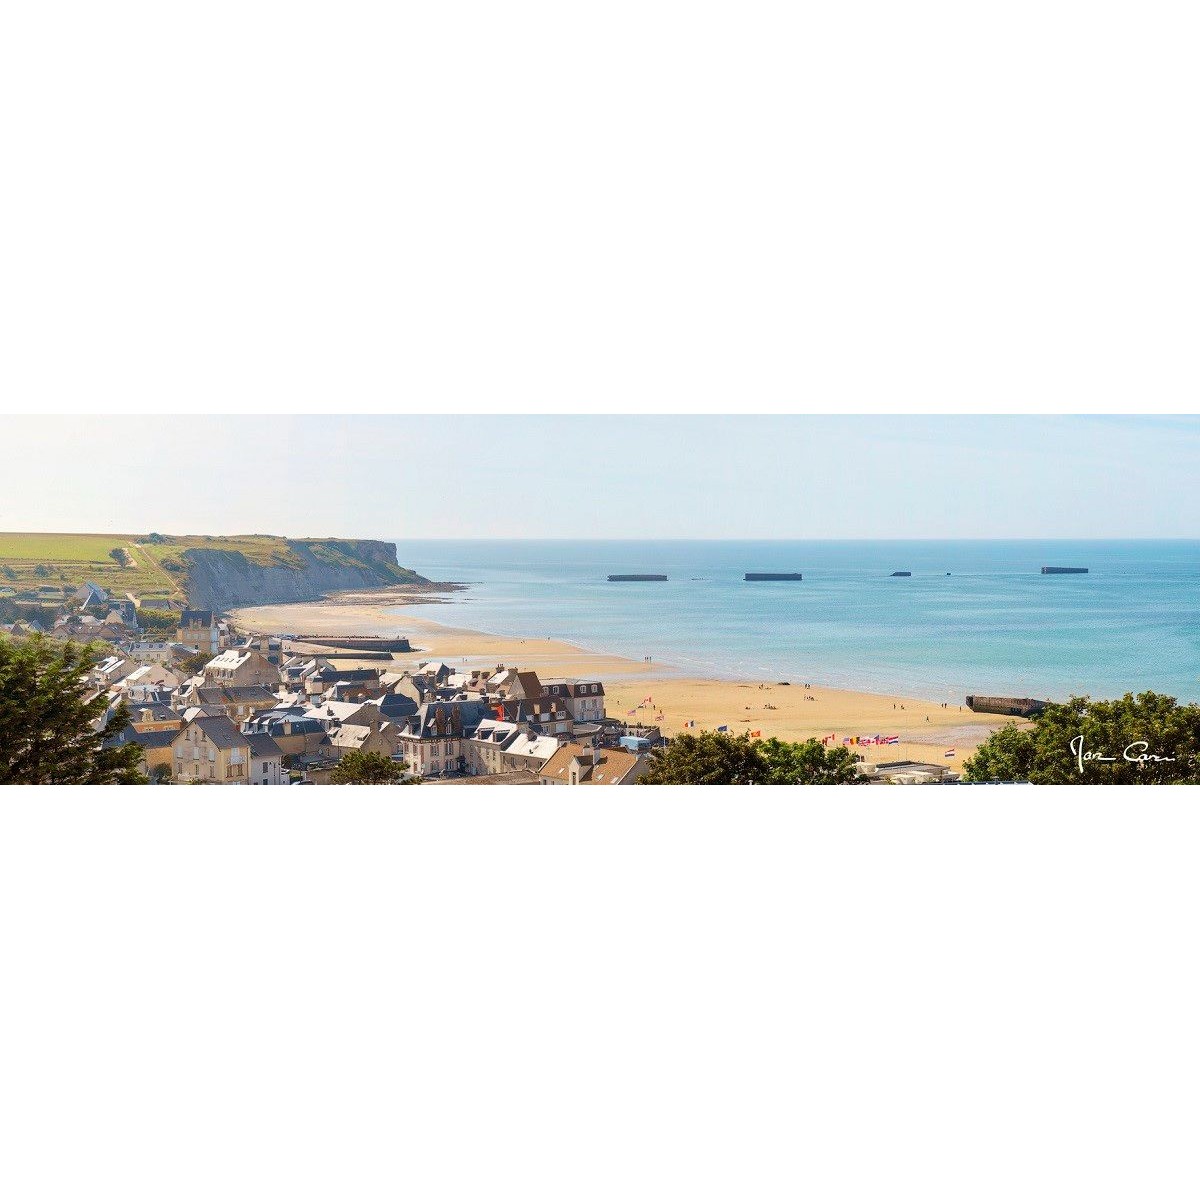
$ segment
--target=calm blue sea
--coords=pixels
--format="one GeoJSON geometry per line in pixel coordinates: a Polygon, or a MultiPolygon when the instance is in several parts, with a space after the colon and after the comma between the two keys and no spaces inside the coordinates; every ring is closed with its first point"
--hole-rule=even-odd
{"type": "Polygon", "coordinates": [[[1190,701],[1200,699],[1200,541],[451,541],[398,541],[399,562],[435,580],[471,583],[450,605],[416,606],[414,614],[502,635],[559,638],[593,650],[673,665],[705,676],[803,681],[950,701],[970,692],[1060,698],[1073,693],[1109,697],[1152,688],[1190,701]],[[803,582],[746,583],[746,571],[803,571],[803,582]],[[607,583],[608,573],[666,573],[667,583],[607,583]],[[1087,566],[1089,575],[1042,576],[1041,565],[1087,566]],[[894,570],[911,570],[912,578],[890,578],[894,570]]]}

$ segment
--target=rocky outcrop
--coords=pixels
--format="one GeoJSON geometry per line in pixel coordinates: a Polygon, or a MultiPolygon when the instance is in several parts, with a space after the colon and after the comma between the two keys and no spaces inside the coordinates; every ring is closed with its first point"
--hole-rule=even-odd
{"type": "Polygon", "coordinates": [[[238,551],[192,548],[180,555],[186,566],[188,604],[194,608],[222,610],[237,606],[316,600],[332,592],[362,588],[379,588],[399,584],[428,584],[423,577],[397,564],[395,544],[379,541],[309,542],[289,539],[286,547],[297,557],[297,565],[260,565],[238,551]]]}

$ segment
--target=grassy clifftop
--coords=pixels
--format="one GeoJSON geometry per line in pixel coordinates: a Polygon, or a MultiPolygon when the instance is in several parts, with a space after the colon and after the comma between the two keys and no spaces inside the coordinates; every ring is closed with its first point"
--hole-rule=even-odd
{"type": "Polygon", "coordinates": [[[142,535],[110,534],[0,533],[0,584],[20,591],[54,586],[73,590],[86,581],[92,581],[120,596],[129,591],[139,596],[158,597],[183,596],[179,581],[166,571],[156,557],[142,550],[142,535]],[[124,552],[123,564],[113,557],[113,551],[124,552]]]}
{"type": "Polygon", "coordinates": [[[252,587],[255,579],[277,589],[281,580],[294,585],[287,590],[299,592],[335,586],[344,575],[347,587],[426,582],[421,576],[397,564],[393,543],[350,539],[289,539],[273,535],[203,536],[199,535],[0,533],[0,586],[22,591],[55,587],[70,590],[89,580],[120,596],[129,591],[138,597],[169,597],[180,600],[194,599],[192,589],[205,592],[204,602],[211,598],[214,564],[219,564],[218,573],[238,577],[240,593],[252,587]],[[193,575],[203,576],[206,583],[193,589],[193,575]],[[308,590],[301,581],[309,578],[321,580],[308,590]]]}

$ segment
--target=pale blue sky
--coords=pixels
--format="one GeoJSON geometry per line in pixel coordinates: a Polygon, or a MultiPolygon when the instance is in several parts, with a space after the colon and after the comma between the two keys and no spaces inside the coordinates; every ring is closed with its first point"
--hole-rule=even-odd
{"type": "Polygon", "coordinates": [[[0,529],[190,533],[267,533],[371,537],[648,537],[732,538],[949,537],[1200,537],[1200,417],[868,416],[401,416],[7,417],[1,431],[0,529]]]}

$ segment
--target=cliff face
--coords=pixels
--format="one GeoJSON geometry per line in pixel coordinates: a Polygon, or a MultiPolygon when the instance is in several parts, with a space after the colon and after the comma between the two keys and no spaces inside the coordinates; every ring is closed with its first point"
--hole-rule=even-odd
{"type": "Polygon", "coordinates": [[[222,610],[236,606],[314,600],[334,591],[362,588],[376,588],[403,583],[426,584],[425,578],[397,564],[395,544],[378,541],[345,541],[331,542],[288,540],[287,547],[297,558],[297,565],[263,565],[252,561],[239,551],[191,548],[180,555],[186,565],[188,602],[192,607],[222,610]]]}

